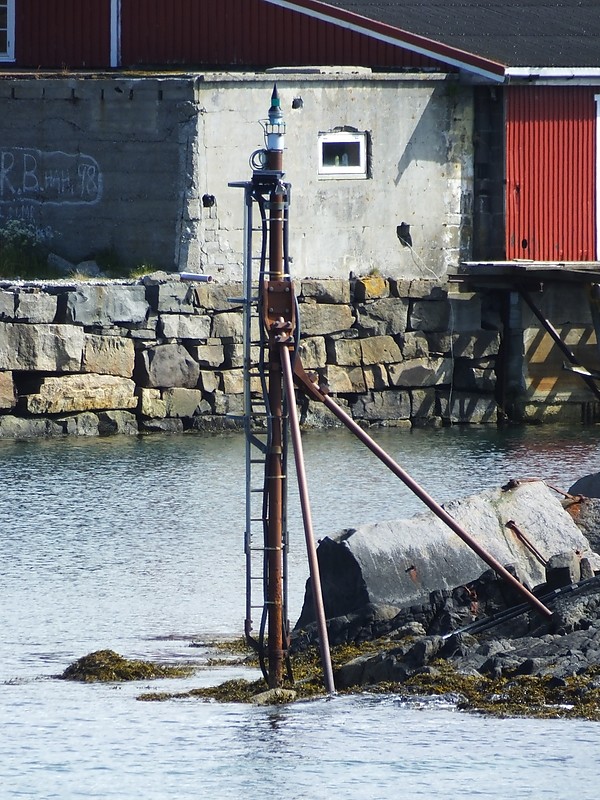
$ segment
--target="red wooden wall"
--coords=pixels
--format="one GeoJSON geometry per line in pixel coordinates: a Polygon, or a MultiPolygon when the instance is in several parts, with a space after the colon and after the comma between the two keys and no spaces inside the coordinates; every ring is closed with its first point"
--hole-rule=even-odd
{"type": "Polygon", "coordinates": [[[108,68],[110,61],[110,0],[22,0],[17,0],[15,11],[15,60],[17,66],[36,69],[93,69],[108,68]]]}
{"type": "MultiPolygon", "coordinates": [[[[122,0],[122,64],[124,68],[147,67],[165,68],[174,67],[253,67],[313,65],[320,64],[361,65],[376,68],[408,67],[412,68],[441,66],[433,60],[258,0],[122,0]]],[[[106,69],[110,67],[110,0],[17,0],[15,27],[15,62],[18,67],[49,69],[106,69]]]]}
{"type": "Polygon", "coordinates": [[[340,65],[361,65],[375,67],[409,67],[436,66],[432,60],[343,29],[258,0],[122,0],[122,62],[124,66],[153,66],[157,65],[259,67],[329,64],[340,65]]]}
{"type": "Polygon", "coordinates": [[[511,259],[525,259],[559,261],[595,260],[595,157],[596,111],[594,87],[542,87],[525,86],[506,88],[506,258],[511,259]]]}

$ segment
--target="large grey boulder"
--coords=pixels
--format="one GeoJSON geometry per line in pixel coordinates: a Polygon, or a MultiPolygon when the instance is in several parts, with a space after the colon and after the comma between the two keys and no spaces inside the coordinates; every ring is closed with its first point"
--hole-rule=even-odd
{"type": "Polygon", "coordinates": [[[585,497],[579,502],[568,505],[567,510],[574,520],[578,527],[589,541],[591,546],[596,552],[600,552],[600,498],[594,497],[585,497]]]}
{"type": "Polygon", "coordinates": [[[14,439],[18,440],[54,436],[62,436],[64,432],[63,428],[60,423],[44,418],[27,418],[17,417],[10,415],[2,415],[0,418],[0,439],[14,439]]]}
{"type": "Polygon", "coordinates": [[[302,304],[300,309],[302,332],[307,336],[325,335],[351,328],[354,322],[354,316],[349,306],[324,303],[307,302],[302,304]]]}
{"type": "Polygon", "coordinates": [[[146,291],[144,286],[115,284],[101,285],[88,285],[82,284],[76,291],[70,292],[66,295],[65,321],[70,324],[107,327],[115,323],[139,324],[145,321],[148,315],[149,307],[146,301],[146,291]]]}
{"type": "Polygon", "coordinates": [[[600,497],[600,472],[584,476],[576,481],[569,489],[569,494],[576,495],[582,495],[588,497],[600,497]]]}
{"type": "MultiPolygon", "coordinates": [[[[425,603],[433,591],[453,589],[476,579],[487,566],[466,543],[432,513],[428,511],[412,518],[377,523],[346,530],[334,537],[326,537],[319,543],[318,554],[327,618],[349,614],[369,604],[408,607],[425,603]]],[[[589,558],[596,569],[600,566],[600,559],[591,549],[588,541],[564,509],[557,495],[540,480],[518,484],[509,489],[494,489],[446,504],[445,509],[480,545],[502,565],[513,565],[520,579],[531,587],[546,582],[545,567],[515,530],[519,531],[544,558],[571,551],[589,558]]],[[[301,628],[313,621],[312,595],[308,584],[304,605],[296,627],[301,628]]]]}
{"type": "Polygon", "coordinates": [[[0,290],[0,320],[13,320],[15,315],[16,293],[0,290]]]}
{"type": "Polygon", "coordinates": [[[12,372],[0,372],[0,409],[6,410],[14,408],[16,401],[16,395],[12,372]]]}
{"type": "Polygon", "coordinates": [[[401,333],[406,331],[408,315],[408,300],[402,300],[398,298],[381,298],[359,305],[357,311],[358,315],[357,326],[360,331],[369,335],[389,335],[401,333]]]}
{"type": "Polygon", "coordinates": [[[58,305],[58,300],[57,296],[38,292],[19,291],[15,296],[16,300],[15,319],[35,324],[53,323],[56,317],[58,305]]]}
{"type": "Polygon", "coordinates": [[[162,335],[166,338],[173,338],[197,340],[205,340],[209,338],[211,327],[211,318],[207,315],[165,314],[161,316],[162,335]]]}
{"type": "Polygon", "coordinates": [[[425,357],[406,360],[401,363],[389,365],[390,385],[397,387],[417,387],[438,386],[452,383],[453,365],[452,359],[446,358],[425,357]]]}
{"type": "Polygon", "coordinates": [[[84,334],[84,345],[82,367],[83,372],[113,375],[130,378],[133,374],[135,359],[134,343],[132,339],[119,336],[104,336],[93,334],[84,334]]]}
{"type": "Polygon", "coordinates": [[[175,387],[188,388],[197,388],[200,374],[200,366],[192,357],[183,345],[177,344],[164,344],[149,348],[141,353],[138,362],[139,370],[138,383],[147,388],[171,388],[175,387]]]}
{"type": "Polygon", "coordinates": [[[304,298],[310,297],[321,303],[346,304],[350,303],[350,283],[342,279],[308,279],[301,282],[301,293],[304,298]]]}

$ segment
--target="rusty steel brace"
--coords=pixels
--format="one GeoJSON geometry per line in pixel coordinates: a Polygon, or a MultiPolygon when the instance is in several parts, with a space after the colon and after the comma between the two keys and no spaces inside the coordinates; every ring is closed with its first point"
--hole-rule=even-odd
{"type": "Polygon", "coordinates": [[[452,530],[486,563],[507,583],[513,587],[542,617],[552,618],[552,611],[542,603],[501,564],[490,554],[466,531],[404,470],[344,411],[319,387],[318,380],[308,375],[301,364],[300,359],[296,358],[294,366],[294,373],[297,385],[311,398],[323,404],[352,432],[420,499],[429,507],[432,512],[452,530]]]}
{"type": "Polygon", "coordinates": [[[514,532],[517,537],[542,565],[545,567],[547,563],[547,560],[540,552],[531,541],[519,528],[513,520],[508,520],[505,524],[505,526],[514,532]]]}

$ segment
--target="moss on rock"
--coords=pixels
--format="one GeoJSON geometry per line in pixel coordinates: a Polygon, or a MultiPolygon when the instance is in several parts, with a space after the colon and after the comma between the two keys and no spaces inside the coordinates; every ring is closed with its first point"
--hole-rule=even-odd
{"type": "Polygon", "coordinates": [[[88,682],[119,682],[180,677],[186,677],[194,673],[194,667],[190,665],[178,666],[168,666],[149,661],[127,659],[112,650],[107,649],[94,652],[82,657],[67,667],[60,677],[65,680],[88,682]]]}

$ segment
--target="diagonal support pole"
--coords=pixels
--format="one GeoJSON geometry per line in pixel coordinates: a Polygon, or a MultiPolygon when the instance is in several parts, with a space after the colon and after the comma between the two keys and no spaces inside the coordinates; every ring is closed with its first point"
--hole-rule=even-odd
{"type": "Polygon", "coordinates": [[[286,344],[282,344],[280,350],[285,393],[288,399],[288,410],[291,435],[292,439],[306,543],[313,598],[318,630],[321,661],[323,669],[325,688],[330,695],[335,694],[335,688],[321,585],[320,573],[315,545],[311,511],[308,492],[300,427],[294,393],[293,377],[289,350],[286,344]]]}
{"type": "Polygon", "coordinates": [[[399,465],[343,410],[312,381],[297,358],[294,367],[294,373],[298,384],[309,396],[322,403],[384,463],[429,509],[455,533],[487,564],[507,583],[513,587],[541,616],[548,618],[552,617],[552,612],[542,603],[501,564],[489,553],[399,465]]]}

